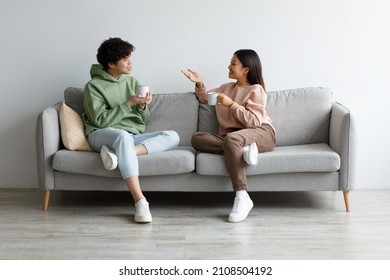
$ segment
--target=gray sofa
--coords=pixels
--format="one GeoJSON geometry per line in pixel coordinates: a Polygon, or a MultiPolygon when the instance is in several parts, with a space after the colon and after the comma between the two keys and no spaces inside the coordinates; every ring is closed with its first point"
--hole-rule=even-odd
{"type": "MultiPolygon", "coordinates": [[[[258,155],[258,165],[247,167],[249,191],[343,191],[346,211],[349,211],[349,192],[353,186],[353,133],[350,110],[332,100],[332,93],[328,88],[306,88],[269,92],[268,110],[277,131],[277,144],[274,151],[258,155]]],[[[171,129],[177,131],[181,139],[178,149],[139,157],[141,187],[145,191],[205,192],[230,192],[232,189],[222,156],[205,153],[198,153],[191,147],[191,137],[195,131],[216,132],[218,128],[214,107],[204,104],[199,104],[193,92],[170,94],[155,94],[151,106],[151,120],[146,131],[165,130],[171,129]]],[[[36,138],[37,165],[39,186],[44,192],[43,208],[47,210],[51,191],[66,190],[128,191],[117,169],[110,171],[104,169],[98,152],[71,151],[64,148],[61,138],[59,116],[61,101],[40,113],[37,119],[36,138]]],[[[83,90],[78,88],[67,88],[64,95],[65,103],[80,115],[83,111],[83,90]]]]}

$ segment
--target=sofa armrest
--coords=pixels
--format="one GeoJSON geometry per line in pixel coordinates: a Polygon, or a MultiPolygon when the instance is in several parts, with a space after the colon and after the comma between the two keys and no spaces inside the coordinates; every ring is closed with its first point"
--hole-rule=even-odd
{"type": "Polygon", "coordinates": [[[338,103],[332,103],[332,111],[330,123],[329,142],[330,147],[336,151],[340,156],[341,160],[340,175],[340,190],[347,191],[352,190],[354,186],[355,158],[355,139],[354,135],[353,122],[351,116],[351,112],[347,108],[342,105],[338,103]]]}
{"type": "Polygon", "coordinates": [[[50,190],[54,189],[54,171],[52,167],[52,156],[60,149],[62,144],[61,139],[60,127],[59,122],[59,113],[61,102],[47,108],[42,112],[38,116],[36,126],[36,151],[38,179],[38,183],[39,187],[45,190],[50,190]]]}

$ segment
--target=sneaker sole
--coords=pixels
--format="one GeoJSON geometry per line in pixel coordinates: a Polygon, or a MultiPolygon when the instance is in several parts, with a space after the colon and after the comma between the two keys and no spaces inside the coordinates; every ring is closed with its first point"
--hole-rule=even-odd
{"type": "Polygon", "coordinates": [[[143,218],[136,218],[133,220],[137,223],[148,223],[152,222],[152,217],[145,217],[143,218]]]}
{"type": "Polygon", "coordinates": [[[117,160],[116,155],[111,152],[108,147],[104,146],[101,149],[100,155],[104,168],[108,170],[112,170],[116,168],[117,166],[117,160]]]}
{"type": "Polygon", "coordinates": [[[249,149],[246,153],[244,157],[245,162],[250,165],[256,165],[258,160],[257,157],[258,156],[258,152],[257,145],[254,143],[253,143],[249,145],[249,149]]]}

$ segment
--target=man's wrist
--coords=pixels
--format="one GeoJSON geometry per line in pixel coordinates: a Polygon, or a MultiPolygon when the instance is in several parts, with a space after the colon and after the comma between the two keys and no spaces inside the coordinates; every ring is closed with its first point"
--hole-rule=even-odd
{"type": "Polygon", "coordinates": [[[145,104],[142,108],[140,104],[136,104],[138,105],[138,109],[143,110],[145,110],[146,106],[145,104]]]}

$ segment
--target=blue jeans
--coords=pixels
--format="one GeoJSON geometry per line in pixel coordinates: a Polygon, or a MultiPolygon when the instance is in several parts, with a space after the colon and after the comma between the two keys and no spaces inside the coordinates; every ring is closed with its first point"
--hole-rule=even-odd
{"type": "Polygon", "coordinates": [[[102,146],[105,145],[114,151],[118,159],[118,167],[121,173],[123,179],[133,176],[139,176],[139,167],[135,147],[138,144],[143,144],[147,150],[149,154],[173,149],[177,147],[179,143],[179,135],[174,131],[170,130],[139,134],[136,135],[121,129],[109,128],[105,128],[103,129],[99,129],[93,132],[88,135],[88,142],[94,151],[100,151],[102,146]]]}

